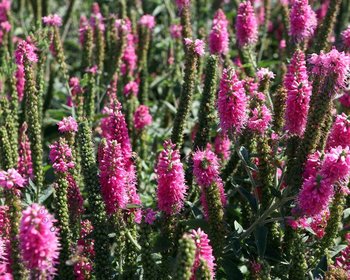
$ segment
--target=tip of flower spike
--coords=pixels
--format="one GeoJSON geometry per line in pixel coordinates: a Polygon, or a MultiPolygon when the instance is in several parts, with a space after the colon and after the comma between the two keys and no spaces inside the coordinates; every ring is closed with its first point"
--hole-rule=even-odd
{"type": "Polygon", "coordinates": [[[193,51],[199,56],[203,56],[205,53],[205,44],[203,40],[196,39],[195,41],[189,38],[185,38],[184,41],[185,45],[189,48],[193,47],[193,51]]]}
{"type": "Polygon", "coordinates": [[[275,78],[275,74],[267,68],[259,68],[257,72],[257,76],[260,81],[264,79],[269,79],[271,80],[275,78]]]}
{"type": "Polygon", "coordinates": [[[149,29],[153,29],[154,28],[156,24],[155,19],[155,17],[151,15],[143,15],[140,19],[138,23],[142,26],[143,26],[149,29]]]}
{"type": "Polygon", "coordinates": [[[193,172],[195,176],[197,183],[201,186],[207,187],[214,183],[218,179],[219,173],[219,161],[215,153],[208,148],[203,151],[202,150],[198,150],[194,153],[193,158],[193,172]]]}
{"type": "Polygon", "coordinates": [[[61,17],[56,14],[51,15],[45,16],[44,16],[42,20],[43,20],[44,25],[49,26],[56,26],[58,27],[62,25],[62,21],[61,17]]]}
{"type": "Polygon", "coordinates": [[[78,125],[76,121],[73,117],[70,116],[68,117],[63,118],[63,120],[58,122],[57,125],[58,125],[58,129],[60,133],[77,132],[78,130],[78,125]]]}
{"type": "Polygon", "coordinates": [[[23,40],[18,43],[17,48],[15,54],[16,63],[19,64],[23,64],[24,60],[23,61],[24,57],[30,62],[37,62],[38,60],[37,54],[36,53],[36,49],[34,45],[24,40],[23,40]]]}
{"type": "Polygon", "coordinates": [[[140,130],[148,126],[152,123],[152,117],[149,112],[149,108],[145,105],[140,105],[136,110],[134,114],[134,125],[136,129],[140,130]]]}

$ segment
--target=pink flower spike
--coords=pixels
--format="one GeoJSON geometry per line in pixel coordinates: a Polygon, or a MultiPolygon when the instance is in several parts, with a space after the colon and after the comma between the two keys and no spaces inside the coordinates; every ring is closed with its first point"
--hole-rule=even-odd
{"type": "Polygon", "coordinates": [[[23,61],[24,55],[28,61],[31,62],[37,62],[38,60],[37,54],[35,53],[36,49],[32,44],[24,40],[22,40],[22,41],[18,43],[17,48],[15,54],[16,63],[18,64],[22,64],[23,66],[24,59],[23,61]]]}
{"type": "Polygon", "coordinates": [[[72,153],[71,148],[65,143],[66,142],[62,140],[56,142],[49,146],[50,150],[49,157],[53,165],[54,170],[59,173],[66,173],[69,169],[74,168],[75,164],[72,158],[72,153]]]}
{"type": "Polygon", "coordinates": [[[115,141],[108,141],[105,145],[101,144],[99,151],[99,157],[100,179],[101,189],[102,195],[106,205],[107,211],[110,215],[116,213],[118,209],[125,209],[128,202],[127,185],[126,186],[127,173],[125,167],[121,145],[115,141]]]}
{"type": "Polygon", "coordinates": [[[43,23],[47,26],[56,26],[58,27],[62,25],[62,21],[61,17],[56,14],[54,14],[52,15],[44,16],[43,19],[43,23]]]}
{"type": "Polygon", "coordinates": [[[74,118],[70,116],[68,117],[63,118],[63,120],[58,122],[57,125],[58,125],[58,129],[60,133],[65,133],[72,132],[70,133],[77,132],[78,130],[78,125],[74,118]]]}
{"type": "Polygon", "coordinates": [[[140,105],[136,110],[134,114],[134,125],[137,130],[141,130],[152,123],[152,117],[149,112],[149,108],[145,105],[140,105]]]}
{"type": "Polygon", "coordinates": [[[7,170],[7,172],[2,170],[1,172],[0,170],[0,186],[6,189],[18,188],[22,188],[24,186],[25,180],[15,169],[12,168],[7,170]]]}
{"type": "Polygon", "coordinates": [[[133,81],[131,81],[127,83],[124,87],[123,92],[125,96],[129,96],[131,93],[133,96],[137,96],[139,90],[139,86],[137,82],[133,81]]]}
{"type": "Polygon", "coordinates": [[[191,235],[192,238],[195,242],[196,247],[195,260],[194,264],[193,264],[191,280],[195,280],[195,275],[196,271],[199,267],[201,260],[203,260],[207,265],[209,269],[211,275],[211,279],[214,279],[215,275],[215,259],[213,255],[213,251],[207,234],[199,228],[197,229],[199,230],[192,230],[191,235]]]}
{"type": "Polygon", "coordinates": [[[143,15],[140,19],[138,23],[139,23],[139,25],[143,26],[149,29],[153,29],[154,28],[156,24],[155,19],[155,17],[151,15],[143,15]]]}
{"type": "Polygon", "coordinates": [[[218,179],[219,173],[219,167],[220,169],[219,161],[215,153],[211,151],[208,146],[204,151],[198,149],[193,155],[193,173],[195,176],[196,180],[199,185],[204,187],[208,187],[212,184],[218,179]]]}
{"type": "Polygon", "coordinates": [[[231,143],[227,135],[223,134],[224,133],[220,133],[216,136],[214,145],[215,151],[215,153],[221,158],[225,160],[227,160],[230,155],[231,152],[230,151],[231,143]]]}
{"type": "Polygon", "coordinates": [[[179,151],[175,149],[175,145],[170,141],[165,141],[164,145],[164,150],[159,154],[156,170],[158,185],[157,195],[158,199],[158,208],[162,211],[169,215],[173,215],[179,213],[182,209],[184,204],[184,200],[186,195],[187,186],[185,184],[185,178],[183,166],[180,160],[180,155],[179,151]]]}
{"type": "Polygon", "coordinates": [[[236,33],[238,45],[242,47],[249,45],[256,45],[258,38],[258,28],[257,21],[255,16],[254,9],[250,1],[245,1],[240,4],[238,9],[237,16],[235,26],[236,33]]]}
{"type": "Polygon", "coordinates": [[[350,173],[350,159],[349,146],[344,149],[340,146],[335,148],[331,148],[329,152],[325,155],[320,173],[322,177],[328,180],[333,184],[339,181],[348,181],[348,177],[350,173]]]}
{"type": "Polygon", "coordinates": [[[265,132],[269,125],[272,119],[272,115],[269,109],[264,105],[262,105],[261,108],[254,108],[252,111],[252,116],[249,118],[248,123],[248,128],[261,134],[265,132]]]}
{"type": "Polygon", "coordinates": [[[308,0],[295,0],[292,6],[290,13],[290,29],[289,33],[292,38],[297,42],[303,41],[312,37],[316,28],[317,24],[316,14],[308,3],[308,0]]]}
{"type": "Polygon", "coordinates": [[[350,61],[350,56],[345,54],[344,52],[340,52],[334,48],[330,52],[326,53],[322,52],[318,55],[313,53],[309,59],[309,63],[313,66],[311,70],[313,74],[324,76],[328,76],[335,77],[334,86],[334,92],[328,93],[334,95],[339,92],[339,90],[344,88],[348,73],[349,73],[350,61]]]}
{"type": "Polygon", "coordinates": [[[229,36],[227,28],[228,26],[228,22],[224,13],[220,8],[216,13],[214,17],[212,28],[211,32],[209,36],[209,44],[210,52],[213,54],[223,54],[227,53],[228,49],[229,40],[229,36]]]}
{"type": "Polygon", "coordinates": [[[47,275],[49,280],[56,272],[55,266],[58,262],[60,245],[58,239],[58,232],[54,224],[55,221],[52,215],[48,213],[45,207],[37,204],[33,204],[22,212],[22,217],[20,225],[19,241],[23,259],[25,266],[36,275],[35,280],[41,275],[47,275]]]}
{"type": "Polygon", "coordinates": [[[303,214],[309,216],[313,216],[319,214],[323,211],[329,207],[330,202],[333,197],[334,193],[334,189],[332,184],[327,180],[323,179],[322,176],[316,175],[305,180],[298,196],[298,204],[303,214]]]}
{"type": "Polygon", "coordinates": [[[334,148],[335,147],[340,146],[344,148],[345,148],[350,145],[350,118],[344,113],[340,114],[342,115],[337,115],[330,132],[327,140],[326,149],[334,148]]]}
{"type": "Polygon", "coordinates": [[[306,67],[305,56],[303,52],[298,49],[293,55],[293,56],[288,67],[287,73],[284,80],[284,85],[287,91],[287,104],[285,114],[285,128],[290,135],[297,135],[301,137],[304,133],[306,125],[308,112],[309,108],[310,97],[312,93],[312,88],[308,80],[308,76],[306,67]]]}
{"type": "Polygon", "coordinates": [[[242,82],[238,79],[237,75],[233,69],[224,69],[222,77],[220,82],[220,86],[218,96],[218,110],[220,121],[220,126],[224,133],[231,132],[239,134],[241,133],[247,119],[247,105],[248,99],[245,93],[245,90],[242,82]]]}

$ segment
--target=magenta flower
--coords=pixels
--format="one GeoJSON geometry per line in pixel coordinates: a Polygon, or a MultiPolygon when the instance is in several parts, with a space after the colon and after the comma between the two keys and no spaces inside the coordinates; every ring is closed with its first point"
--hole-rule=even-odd
{"type": "Polygon", "coordinates": [[[13,280],[13,278],[10,272],[9,262],[8,245],[8,241],[0,236],[0,279],[3,280],[13,280]]]}
{"type": "Polygon", "coordinates": [[[43,20],[44,25],[49,26],[54,26],[58,27],[62,25],[62,21],[61,17],[56,14],[51,15],[45,16],[44,15],[43,20]]]}
{"type": "Polygon", "coordinates": [[[130,29],[127,35],[127,42],[122,58],[122,62],[121,71],[123,75],[127,74],[132,74],[132,72],[136,69],[137,61],[137,57],[135,49],[135,42],[136,40],[134,36],[131,32],[131,24],[129,19],[126,19],[125,21],[126,26],[130,26],[130,29]]]}
{"type": "Polygon", "coordinates": [[[272,115],[269,109],[264,105],[262,105],[261,108],[254,108],[252,111],[252,115],[249,119],[247,124],[248,128],[261,134],[265,132],[269,125],[272,119],[272,115]]]}
{"type": "Polygon", "coordinates": [[[157,212],[152,210],[151,208],[148,208],[144,210],[144,218],[146,223],[150,225],[152,225],[155,221],[157,219],[156,215],[157,217],[157,212]]]}
{"type": "Polygon", "coordinates": [[[302,137],[304,133],[307,121],[307,117],[309,108],[310,97],[312,92],[312,88],[308,80],[308,76],[306,67],[305,56],[303,52],[298,50],[294,53],[288,68],[288,70],[284,80],[284,85],[287,91],[287,104],[285,114],[285,129],[292,135],[297,135],[302,137]]]}
{"type": "Polygon", "coordinates": [[[259,68],[257,72],[257,76],[260,81],[265,80],[263,79],[267,79],[271,80],[275,78],[275,74],[267,68],[259,68]]]}
{"type": "Polygon", "coordinates": [[[66,133],[71,132],[71,133],[79,131],[78,130],[78,125],[76,121],[73,117],[69,116],[70,117],[65,117],[60,121],[57,123],[59,132],[62,133],[66,133]]]}
{"type": "Polygon", "coordinates": [[[327,209],[334,194],[334,190],[333,186],[330,181],[323,178],[319,175],[316,175],[305,180],[299,193],[298,198],[298,203],[299,207],[303,214],[308,216],[312,216],[316,215],[320,213],[324,210],[327,209]]]}
{"type": "Polygon", "coordinates": [[[66,173],[69,169],[74,168],[75,165],[72,157],[73,157],[71,149],[65,142],[61,141],[56,141],[56,142],[49,146],[50,150],[49,157],[53,165],[52,165],[55,171],[59,173],[66,173]]]}
{"type": "MultiPolygon", "coordinates": [[[[220,200],[222,204],[223,207],[225,207],[227,203],[227,200],[226,195],[224,190],[224,186],[222,181],[220,177],[217,177],[215,182],[216,184],[216,186],[219,190],[220,196],[220,200]]],[[[209,209],[205,193],[202,189],[200,200],[201,200],[201,204],[203,208],[203,213],[206,220],[208,220],[209,216],[209,209]]]]}
{"type": "Polygon", "coordinates": [[[196,39],[194,42],[192,39],[186,38],[184,40],[185,45],[189,48],[189,47],[193,46],[194,50],[195,53],[199,56],[203,56],[205,52],[205,44],[203,40],[196,39]]]}
{"type": "Polygon", "coordinates": [[[0,237],[7,238],[9,237],[10,232],[10,228],[9,211],[9,207],[6,205],[2,205],[4,206],[0,206],[0,227],[2,230],[0,234],[0,237]]]}
{"type": "Polygon", "coordinates": [[[347,90],[344,95],[342,95],[339,99],[339,101],[342,105],[343,106],[346,108],[350,108],[350,94],[347,90]]]}
{"type": "Polygon", "coordinates": [[[139,22],[139,25],[143,26],[149,29],[153,29],[154,28],[156,24],[155,19],[155,17],[151,15],[146,15],[148,14],[144,15],[140,18],[138,24],[139,22]]]}
{"type": "Polygon", "coordinates": [[[324,179],[326,179],[333,184],[334,183],[340,181],[347,181],[350,171],[350,161],[349,146],[344,149],[340,146],[335,148],[331,148],[329,152],[325,154],[325,155],[320,173],[324,179]]]}
{"type": "Polygon", "coordinates": [[[228,22],[224,13],[220,8],[216,13],[213,20],[213,23],[211,32],[209,36],[209,44],[210,52],[213,54],[223,54],[227,53],[228,49],[229,41],[228,26],[228,22]]]}
{"type": "Polygon", "coordinates": [[[209,147],[204,150],[197,150],[193,155],[193,173],[195,177],[198,184],[199,185],[204,187],[208,187],[214,183],[217,179],[219,175],[219,167],[220,169],[219,160],[215,153],[211,151],[209,147]]]}
{"type": "Polygon", "coordinates": [[[1,170],[0,173],[0,186],[6,189],[21,188],[24,186],[25,180],[15,169],[11,168],[6,171],[1,170]]]}
{"type": "Polygon", "coordinates": [[[322,153],[318,151],[316,151],[316,152],[308,156],[306,163],[304,167],[303,176],[304,180],[309,178],[310,177],[315,177],[316,175],[319,171],[322,164],[322,159],[321,161],[322,153]]]}
{"type": "Polygon", "coordinates": [[[145,105],[140,105],[136,110],[134,114],[134,125],[136,129],[141,130],[145,127],[150,125],[152,122],[152,117],[149,112],[149,108],[145,105]]]}
{"type": "Polygon", "coordinates": [[[127,83],[124,87],[123,92],[125,96],[134,95],[132,96],[137,96],[139,90],[139,86],[137,82],[133,81],[131,81],[127,83]]]}
{"type": "Polygon", "coordinates": [[[116,213],[118,209],[125,209],[128,202],[128,198],[126,184],[126,180],[127,174],[124,168],[124,163],[123,154],[121,149],[121,145],[115,141],[108,141],[106,145],[102,146],[99,151],[99,157],[100,179],[101,189],[102,195],[106,205],[107,212],[110,214],[116,213]]]}
{"type": "Polygon", "coordinates": [[[238,78],[234,70],[232,69],[224,69],[222,77],[220,82],[220,86],[218,96],[218,110],[220,121],[220,126],[224,133],[230,132],[234,132],[240,134],[246,122],[247,118],[247,98],[243,84],[238,78]]]}
{"type": "Polygon", "coordinates": [[[344,30],[341,34],[342,44],[343,42],[344,49],[349,50],[350,48],[350,26],[348,26],[348,28],[344,30]]]}
{"type": "Polygon", "coordinates": [[[162,211],[169,215],[171,215],[179,213],[183,207],[187,187],[185,184],[185,179],[183,166],[180,160],[180,155],[179,151],[175,149],[175,145],[170,142],[172,141],[165,141],[164,145],[164,150],[159,154],[156,170],[158,185],[157,195],[158,199],[158,208],[162,211]]]}
{"type": "Polygon", "coordinates": [[[51,280],[56,271],[55,265],[58,263],[59,249],[60,247],[58,239],[58,232],[54,225],[55,220],[51,214],[49,214],[45,207],[37,204],[33,204],[22,212],[22,217],[20,225],[20,229],[19,238],[23,261],[27,268],[36,274],[36,279],[40,279],[40,275],[44,275],[51,280]]]}
{"type": "Polygon", "coordinates": [[[37,54],[35,53],[36,49],[34,45],[24,40],[23,40],[18,43],[17,48],[15,54],[16,63],[19,65],[19,64],[23,65],[24,62],[23,57],[24,59],[24,55],[28,61],[31,62],[37,62],[38,60],[37,54]]]}
{"type": "Polygon", "coordinates": [[[231,151],[230,152],[231,143],[227,135],[222,133],[220,133],[216,136],[214,144],[215,153],[221,158],[225,160],[227,160],[230,155],[231,151]]]}
{"type": "Polygon", "coordinates": [[[185,7],[189,6],[190,4],[190,0],[176,0],[176,4],[179,10],[181,10],[185,7]]]}
{"type": "Polygon", "coordinates": [[[75,77],[71,77],[69,80],[69,87],[70,85],[72,95],[75,96],[83,93],[83,90],[81,86],[80,87],[80,83],[79,78],[75,77]]]}
{"type": "Polygon", "coordinates": [[[350,146],[350,119],[346,114],[342,113],[341,115],[337,115],[337,116],[330,131],[329,135],[327,140],[326,149],[331,149],[329,148],[340,146],[344,148],[350,146]]]}
{"type": "Polygon", "coordinates": [[[197,269],[198,269],[201,260],[205,262],[206,262],[207,265],[211,274],[211,279],[214,279],[215,275],[215,259],[213,255],[213,251],[211,245],[209,244],[210,240],[208,238],[207,233],[203,232],[199,227],[198,230],[192,230],[191,235],[192,238],[195,242],[196,247],[195,260],[194,264],[193,264],[191,280],[195,280],[195,275],[197,269]]]}
{"type": "Polygon", "coordinates": [[[19,147],[18,154],[19,152],[18,163],[18,172],[26,181],[27,183],[28,179],[32,179],[33,173],[33,168],[29,137],[27,135],[27,126],[26,122],[24,122],[20,130],[19,139],[19,147]]]}
{"type": "Polygon", "coordinates": [[[322,76],[335,76],[334,87],[335,92],[330,92],[327,94],[335,95],[339,90],[343,88],[346,80],[350,64],[350,56],[346,55],[344,52],[340,52],[334,48],[330,52],[326,53],[322,51],[319,55],[315,54],[312,54],[308,62],[312,65],[312,73],[322,76]]]}
{"type": "Polygon", "coordinates": [[[179,24],[172,24],[170,27],[170,34],[173,39],[177,39],[181,38],[182,34],[182,26],[179,24]]]}
{"type": "Polygon", "coordinates": [[[294,0],[290,13],[290,29],[289,33],[292,38],[297,42],[303,41],[312,37],[316,28],[317,24],[316,14],[308,3],[308,0],[294,0]]]}
{"type": "Polygon", "coordinates": [[[235,26],[237,40],[238,46],[243,47],[249,45],[256,45],[258,38],[258,28],[257,21],[255,16],[254,9],[250,1],[245,1],[240,4],[238,9],[237,16],[235,26]]]}
{"type": "Polygon", "coordinates": [[[126,168],[127,170],[131,163],[132,153],[132,149],[128,132],[128,130],[124,115],[122,112],[121,104],[117,101],[115,101],[108,113],[108,117],[104,118],[101,122],[102,136],[109,140],[116,140],[121,146],[122,151],[125,162],[126,168]]]}
{"type": "Polygon", "coordinates": [[[81,45],[84,45],[85,41],[85,34],[89,26],[88,20],[87,20],[86,16],[82,15],[80,18],[79,25],[79,41],[81,45]]]}
{"type": "Polygon", "coordinates": [[[105,30],[104,19],[100,11],[100,8],[98,3],[96,2],[92,5],[91,9],[92,15],[91,13],[90,21],[89,21],[92,28],[95,29],[97,28],[103,31],[105,30]]]}

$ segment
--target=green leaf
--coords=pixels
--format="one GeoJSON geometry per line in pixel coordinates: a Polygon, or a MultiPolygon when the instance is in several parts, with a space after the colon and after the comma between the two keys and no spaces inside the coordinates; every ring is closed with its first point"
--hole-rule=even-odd
{"type": "Polygon", "coordinates": [[[236,221],[234,221],[234,227],[238,234],[241,234],[244,230],[242,226],[236,221]]]}

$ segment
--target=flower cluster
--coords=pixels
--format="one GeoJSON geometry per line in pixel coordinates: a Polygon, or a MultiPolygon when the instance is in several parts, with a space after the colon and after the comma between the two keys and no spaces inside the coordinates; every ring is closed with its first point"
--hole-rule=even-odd
{"type": "Polygon", "coordinates": [[[312,91],[311,85],[309,84],[307,71],[306,67],[305,56],[303,52],[298,50],[294,53],[288,68],[288,70],[285,76],[284,85],[287,91],[287,103],[285,115],[285,121],[286,119],[285,128],[289,134],[294,135],[302,136],[305,130],[305,129],[309,107],[310,98],[312,91]]]}
{"type": "Polygon", "coordinates": [[[202,259],[207,265],[209,269],[211,277],[211,279],[214,279],[215,275],[215,259],[213,255],[213,251],[211,245],[209,244],[210,240],[208,238],[207,234],[204,232],[199,228],[196,232],[196,230],[192,230],[191,235],[192,238],[195,242],[196,247],[195,260],[192,270],[192,275],[191,279],[194,280],[196,271],[198,268],[202,259]]]}
{"type": "Polygon", "coordinates": [[[12,168],[6,171],[1,170],[0,173],[0,186],[6,189],[18,188],[22,188],[24,186],[25,180],[15,169],[12,168]]]}
{"type": "Polygon", "coordinates": [[[228,27],[228,22],[224,13],[220,8],[215,14],[213,21],[212,29],[210,34],[209,37],[209,44],[210,52],[213,54],[223,54],[227,53],[228,49],[229,40],[228,27]]]}
{"type": "Polygon", "coordinates": [[[78,125],[76,121],[73,117],[69,116],[62,119],[62,121],[60,121],[57,123],[59,132],[62,133],[73,133],[78,131],[78,125]]]}
{"type": "Polygon", "coordinates": [[[303,41],[308,39],[312,37],[316,28],[317,24],[316,14],[308,3],[308,0],[297,0],[293,2],[293,4],[290,13],[290,28],[289,32],[292,38],[297,42],[303,41]]]}
{"type": "Polygon", "coordinates": [[[60,247],[57,232],[54,226],[55,221],[52,215],[48,213],[44,206],[41,206],[37,204],[33,204],[23,211],[20,226],[19,240],[22,253],[23,260],[27,268],[35,273],[40,273],[36,276],[38,280],[41,275],[51,276],[55,274],[56,270],[55,266],[58,261],[59,251],[60,247]]]}
{"type": "Polygon", "coordinates": [[[43,23],[47,26],[54,26],[58,27],[62,25],[62,20],[60,16],[56,14],[54,14],[52,15],[44,16],[43,19],[43,23]]]}
{"type": "Polygon", "coordinates": [[[218,96],[218,111],[220,119],[220,126],[224,132],[235,132],[239,134],[242,130],[246,122],[247,118],[247,103],[248,101],[243,84],[238,78],[237,75],[233,69],[225,69],[221,78],[219,91],[218,96]]]}
{"type": "Polygon", "coordinates": [[[187,186],[185,184],[185,178],[184,173],[183,166],[180,160],[180,156],[179,151],[175,149],[175,145],[170,142],[172,141],[166,141],[163,146],[164,146],[164,150],[159,154],[156,170],[158,185],[157,195],[158,199],[158,208],[162,211],[169,215],[176,214],[180,212],[183,206],[186,193],[187,186]]]}
{"type": "Polygon", "coordinates": [[[254,9],[250,1],[245,1],[240,4],[238,9],[237,16],[235,26],[236,33],[238,45],[242,47],[249,45],[256,45],[258,38],[258,28],[257,21],[255,16],[254,9]]]}
{"type": "Polygon", "coordinates": [[[205,52],[205,44],[203,40],[196,39],[194,42],[192,39],[186,38],[184,40],[185,44],[188,48],[193,47],[194,52],[199,56],[203,56],[205,52]]]}
{"type": "Polygon", "coordinates": [[[55,144],[50,145],[50,150],[49,157],[53,165],[54,170],[59,173],[66,173],[69,169],[74,168],[75,164],[72,157],[73,157],[71,148],[68,145],[64,140],[62,140],[54,143],[55,144]]]}
{"type": "Polygon", "coordinates": [[[145,105],[140,105],[136,110],[134,114],[134,125],[136,129],[141,130],[152,123],[152,117],[149,112],[149,108],[145,105]]]}

